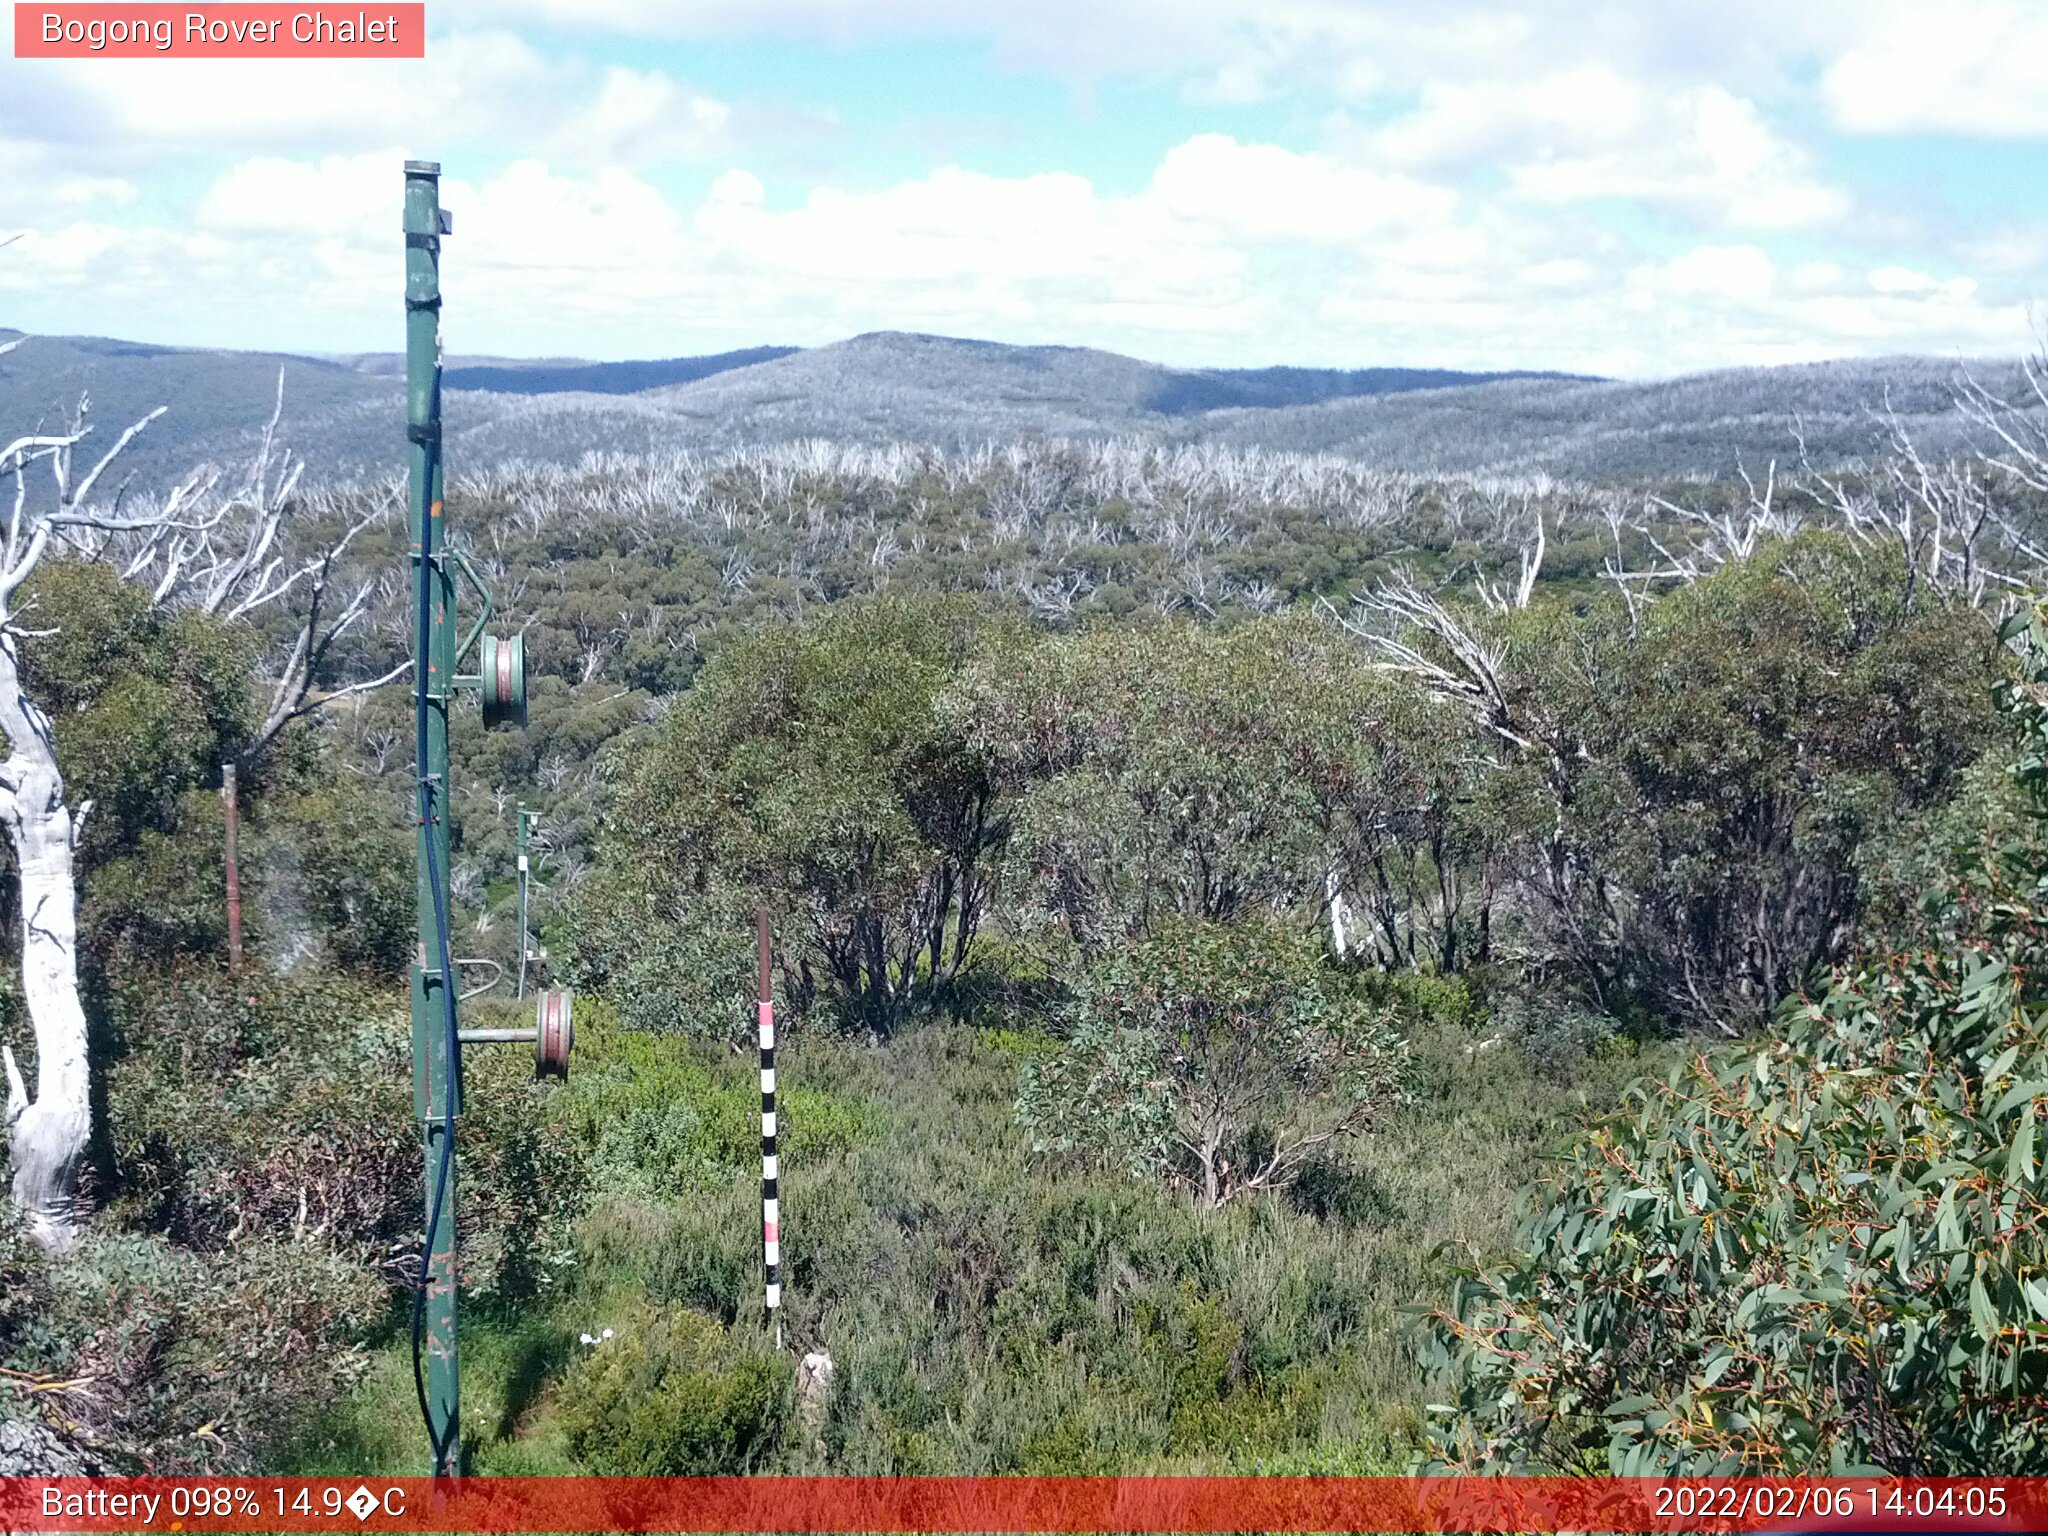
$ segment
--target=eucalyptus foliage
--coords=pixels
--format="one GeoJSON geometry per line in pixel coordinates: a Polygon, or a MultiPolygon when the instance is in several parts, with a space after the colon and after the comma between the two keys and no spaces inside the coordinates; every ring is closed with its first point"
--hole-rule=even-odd
{"type": "Polygon", "coordinates": [[[1990,838],[1962,852],[1954,879],[1929,899],[1953,945],[1881,955],[1836,975],[1823,996],[1789,1000],[1778,1040],[1690,1059],[1576,1141],[1524,1232],[1524,1255],[1501,1268],[1458,1267],[1449,1306],[1429,1318],[1427,1358],[1454,1386],[1437,1449],[1451,1465],[1593,1467],[1621,1474],[1834,1471],[1870,1466],[1901,1474],[2024,1472],[2048,1465],[2048,1180],[2039,1122],[2048,1083],[2048,819],[2048,621],[2039,610],[2006,628],[2025,666],[1998,694],[2016,741],[2013,774],[2027,810],[2026,836],[1990,838]]]}
{"type": "Polygon", "coordinates": [[[1274,924],[1248,921],[1230,925],[1172,922],[1149,940],[1103,954],[1075,981],[1063,1049],[1026,1065],[1019,1106],[1037,1150],[1158,1178],[1192,1190],[1212,1209],[1247,1191],[1286,1187],[1310,1159],[1371,1128],[1377,1115],[1404,1097],[1405,1052],[1384,1006],[1376,1004],[1325,963],[1317,945],[1274,924]]]}
{"type": "Polygon", "coordinates": [[[937,706],[941,691],[975,644],[994,645],[1002,624],[989,609],[960,599],[882,599],[849,602],[797,625],[766,626],[721,652],[667,718],[657,740],[629,766],[610,825],[609,863],[580,919],[574,970],[580,985],[611,985],[634,1023],[726,1034],[745,1018],[752,909],[767,906],[782,927],[781,977],[798,1015],[825,1010],[859,1030],[883,1036],[957,974],[974,942],[1003,830],[988,775],[937,706]]]}
{"type": "Polygon", "coordinates": [[[1435,708],[1412,682],[1375,670],[1348,638],[1300,614],[1216,627],[1177,621],[1101,627],[984,659],[944,703],[1015,809],[1004,874],[1020,923],[1055,923],[1086,947],[1153,933],[1168,920],[1219,922],[1280,910],[1318,910],[1334,888],[1364,915],[1354,938],[1390,968],[1432,959],[1451,969],[1483,951],[1499,869],[1473,729],[1459,713],[1435,708]]]}

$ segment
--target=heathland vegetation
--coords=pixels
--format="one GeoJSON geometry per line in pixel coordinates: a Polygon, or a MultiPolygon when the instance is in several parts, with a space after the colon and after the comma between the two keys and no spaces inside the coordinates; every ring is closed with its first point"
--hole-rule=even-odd
{"type": "MultiPolygon", "coordinates": [[[[2037,417],[1967,393],[1994,456],[1916,459],[1910,438],[1855,469],[1682,486],[1418,475],[1262,451],[1043,443],[970,451],[823,445],[478,470],[451,482],[450,519],[528,637],[533,708],[523,733],[459,724],[454,750],[456,949],[480,984],[511,965],[514,808],[537,808],[544,968],[580,995],[571,1079],[543,1089],[512,1054],[473,1053],[463,1121],[466,1426],[481,1472],[1393,1471],[1413,1466],[2025,1472],[2047,1459],[2048,1182],[2037,1147],[2046,640],[2033,615],[2048,478],[2037,417]],[[782,1049],[783,1349],[761,1322],[750,913],[774,915],[782,1049]]],[[[412,919],[410,718],[403,689],[356,692],[265,737],[280,664],[306,630],[287,604],[208,612],[109,562],[47,559],[14,602],[23,685],[47,714],[72,796],[94,802],[76,841],[96,1111],[83,1238],[56,1254],[13,1226],[0,1241],[0,1453],[45,1465],[410,1471],[421,1463],[404,1320],[423,1216],[404,1017],[412,919]],[[239,764],[248,959],[226,971],[219,768],[239,764]]],[[[357,616],[323,650],[324,688],[384,676],[406,649],[403,535],[376,486],[292,493],[287,543],[336,557],[357,616]]],[[[471,1004],[480,1023],[511,1014],[503,982],[471,1004]]],[[[0,1031],[24,1039],[21,998],[6,994],[0,1031]]]]}

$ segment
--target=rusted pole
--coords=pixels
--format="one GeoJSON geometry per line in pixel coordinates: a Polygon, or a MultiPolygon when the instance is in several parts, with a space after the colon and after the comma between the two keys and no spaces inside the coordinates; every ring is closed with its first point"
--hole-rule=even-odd
{"type": "Polygon", "coordinates": [[[225,834],[225,878],[227,921],[228,963],[231,971],[239,970],[242,959],[242,908],[238,861],[238,793],[236,764],[230,762],[223,765],[223,798],[225,834]]]}

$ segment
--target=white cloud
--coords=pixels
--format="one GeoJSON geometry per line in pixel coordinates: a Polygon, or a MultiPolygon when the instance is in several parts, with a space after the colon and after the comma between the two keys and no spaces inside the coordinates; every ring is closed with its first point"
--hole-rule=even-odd
{"type": "Polygon", "coordinates": [[[1626,73],[1666,79],[1743,78],[1786,53],[1829,52],[1859,28],[1868,0],[1722,0],[1712,7],[1646,3],[1642,0],[1553,0],[1541,6],[1489,0],[1108,0],[863,0],[543,0],[437,0],[436,14],[475,26],[531,21],[571,38],[600,32],[679,40],[747,36],[836,44],[942,37],[985,42],[1001,61],[1075,76],[1180,77],[1209,100],[1244,101],[1331,85],[1353,96],[1443,78],[1523,79],[1576,58],[1601,57],[1626,73]]]}
{"type": "MultiPolygon", "coordinates": [[[[819,185],[793,206],[779,206],[753,171],[727,169],[701,198],[682,204],[630,170],[520,161],[479,182],[444,181],[456,228],[443,256],[453,350],[650,356],[772,340],[817,343],[869,328],[923,328],[1025,341],[1088,342],[1175,361],[1551,366],[1642,374],[1870,350],[2018,350],[2028,338],[2018,306],[1985,298],[1968,278],[1894,265],[1784,264],[1756,242],[1709,241],[1655,262],[1567,213],[1461,199],[1414,176],[1361,168],[1336,158],[1201,134],[1169,149],[1139,191],[1116,196],[1070,173],[1001,178],[953,166],[869,192],[819,185]]],[[[270,346],[374,347],[394,309],[396,151],[311,159],[252,157],[219,176],[182,232],[78,220],[29,237],[0,259],[0,290],[35,304],[80,284],[109,315],[191,312],[241,293],[270,346]]],[[[146,322],[92,327],[162,334],[146,322]]]]}
{"type": "Polygon", "coordinates": [[[1368,170],[1322,154],[1303,154],[1272,145],[1246,145],[1221,134],[1201,134],[1169,150],[1151,180],[1150,193],[1168,215],[1201,223],[1253,243],[1284,241],[1350,243],[1390,231],[1443,224],[1458,204],[1455,192],[1401,175],[1368,170]]]}
{"type": "Polygon", "coordinates": [[[37,230],[0,258],[8,319],[92,312],[64,327],[160,336],[170,315],[204,341],[232,272],[251,274],[267,344],[378,346],[390,309],[398,157],[427,152],[449,163],[451,347],[639,356],[897,326],[1107,345],[1183,361],[1413,362],[1643,372],[1869,349],[2019,348],[2029,339],[2014,305],[2044,273],[2045,227],[1923,224],[1831,171],[1811,125],[1821,107],[1847,129],[2048,133],[2048,0],[1727,0],[1713,8],[1570,0],[1539,8],[1474,0],[1044,0],[1034,7],[949,0],[442,0],[426,65],[301,60],[286,70],[225,61],[0,64],[0,231],[37,230]],[[585,57],[602,31],[652,37],[772,37],[869,43],[905,36],[975,39],[1001,66],[1130,79],[1183,107],[1179,141],[1114,191],[1052,163],[1007,176],[965,163],[957,136],[919,170],[875,184],[858,170],[790,172],[761,142],[766,115],[821,111],[821,103],[709,96],[647,54],[629,66],[585,57]],[[1216,104],[1264,101],[1326,123],[1314,146],[1248,142],[1216,104]],[[660,172],[681,161],[721,172],[703,195],[672,197],[660,172]],[[164,167],[208,178],[182,190],[157,178],[164,167]]]}
{"type": "Polygon", "coordinates": [[[2028,277],[2038,281],[2042,272],[2048,272],[2048,222],[2037,222],[2030,225],[2006,225],[1982,232],[1964,232],[1954,244],[1960,261],[1986,274],[2028,277]]]}
{"type": "Polygon", "coordinates": [[[1903,295],[1921,295],[1967,301],[1977,292],[1979,284],[1966,276],[1944,280],[1905,267],[1887,266],[1872,270],[1867,278],[1870,288],[1878,293],[1890,296],[1903,295]]]}
{"type": "Polygon", "coordinates": [[[281,242],[308,237],[357,237],[394,228],[400,198],[394,169],[404,157],[396,148],[379,153],[326,157],[314,163],[269,156],[242,161],[216,180],[200,200],[193,223],[202,231],[275,237],[281,242]]]}
{"type": "Polygon", "coordinates": [[[115,210],[132,204],[139,194],[135,182],[128,177],[93,173],[67,164],[65,158],[45,145],[0,138],[0,224],[48,217],[53,207],[72,217],[115,210]]]}
{"type": "Polygon", "coordinates": [[[1754,245],[1735,246],[1701,246],[1662,263],[1642,266],[1630,274],[1631,299],[1648,305],[1669,297],[1691,298],[1700,297],[1754,301],[1770,297],[1777,286],[1777,268],[1768,254],[1754,245]]]}
{"type": "Polygon", "coordinates": [[[1826,69],[1824,95],[1837,123],[1853,131],[1874,133],[1929,132],[2001,136],[2048,137],[2048,9],[2034,0],[1945,0],[1939,4],[1894,4],[1875,10],[1858,38],[1826,69]]]}
{"type": "Polygon", "coordinates": [[[700,159],[727,142],[732,116],[729,105],[693,91],[663,73],[614,66],[605,71],[594,99],[576,109],[554,136],[562,151],[586,162],[633,165],[700,159]]]}
{"type": "Polygon", "coordinates": [[[1444,173],[1489,169],[1504,176],[1511,196],[1550,206],[1617,198],[1675,211],[1700,225],[1741,230],[1809,228],[1833,223],[1849,209],[1847,195],[1819,179],[1808,155],[1768,125],[1755,102],[1717,85],[1672,89],[1625,76],[1604,63],[1590,63],[1528,79],[1447,82],[1426,87],[1416,107],[1359,139],[1360,150],[1386,162],[1444,173]]]}
{"type": "Polygon", "coordinates": [[[465,146],[519,145],[524,153],[638,166],[702,157],[725,144],[730,108],[658,71],[594,67],[571,55],[545,52],[512,31],[487,30],[434,36],[427,60],[292,60],[289,65],[237,59],[106,59],[0,64],[15,71],[34,69],[33,90],[0,93],[0,136],[69,147],[75,157],[116,157],[130,164],[159,162],[167,152],[207,150],[246,154],[254,142],[274,153],[347,154],[397,143],[424,154],[465,146]]]}

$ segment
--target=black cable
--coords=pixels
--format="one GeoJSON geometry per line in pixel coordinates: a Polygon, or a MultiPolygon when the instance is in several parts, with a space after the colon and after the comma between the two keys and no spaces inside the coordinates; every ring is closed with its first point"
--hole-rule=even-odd
{"type": "MultiPolygon", "coordinates": [[[[438,1477],[450,1448],[437,1436],[427,1393],[423,1361],[425,1310],[431,1273],[433,1244],[451,1175],[459,1043],[447,913],[438,864],[433,818],[435,790],[427,755],[429,649],[432,639],[430,618],[434,517],[430,507],[422,509],[417,603],[418,621],[415,670],[416,760],[418,808],[433,908],[443,1003],[447,1070],[440,1154],[431,1198],[412,1319],[412,1362],[419,1407],[433,1449],[435,1473],[438,1477]]],[[[459,1402],[449,1424],[451,1436],[459,1435],[459,1402]]],[[[423,470],[430,487],[434,468],[430,452],[423,470]]]]}

